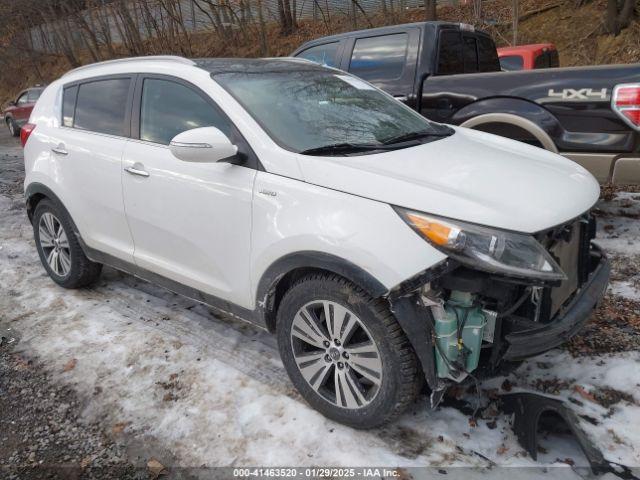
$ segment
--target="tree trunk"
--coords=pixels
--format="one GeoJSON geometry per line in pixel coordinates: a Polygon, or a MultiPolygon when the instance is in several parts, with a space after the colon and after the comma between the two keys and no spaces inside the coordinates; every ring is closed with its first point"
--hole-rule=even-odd
{"type": "Polygon", "coordinates": [[[437,0],[424,0],[425,20],[428,21],[437,21],[436,1],[437,0]]]}
{"type": "Polygon", "coordinates": [[[512,45],[517,45],[518,41],[518,34],[519,12],[519,0],[512,0],[512,30],[513,34],[512,41],[512,45]]]}
{"type": "Polygon", "coordinates": [[[635,4],[635,0],[623,0],[622,8],[618,9],[618,0],[608,0],[607,5],[605,23],[605,28],[607,32],[617,36],[623,28],[626,28],[630,23],[634,14],[635,4]]]}

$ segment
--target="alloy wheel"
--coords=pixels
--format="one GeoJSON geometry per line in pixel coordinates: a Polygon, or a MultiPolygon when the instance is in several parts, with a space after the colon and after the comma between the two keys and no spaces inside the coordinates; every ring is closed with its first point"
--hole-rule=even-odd
{"type": "Polygon", "coordinates": [[[39,242],[48,265],[55,274],[61,277],[65,277],[69,272],[71,268],[71,255],[69,243],[67,235],[60,221],[52,213],[46,212],[41,216],[39,223],[39,242]]]}
{"type": "Polygon", "coordinates": [[[383,374],[381,357],[378,348],[371,335],[363,323],[352,311],[333,301],[322,300],[307,303],[297,313],[292,323],[290,335],[293,354],[300,373],[311,388],[327,401],[341,408],[356,409],[369,405],[375,398],[380,388],[383,374]]]}

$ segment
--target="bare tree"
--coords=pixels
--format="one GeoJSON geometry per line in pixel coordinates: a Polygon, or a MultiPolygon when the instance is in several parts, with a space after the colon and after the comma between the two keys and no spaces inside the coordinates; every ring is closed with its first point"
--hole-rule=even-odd
{"type": "Polygon", "coordinates": [[[518,35],[519,13],[519,0],[512,0],[512,45],[517,45],[518,41],[518,35]]]}

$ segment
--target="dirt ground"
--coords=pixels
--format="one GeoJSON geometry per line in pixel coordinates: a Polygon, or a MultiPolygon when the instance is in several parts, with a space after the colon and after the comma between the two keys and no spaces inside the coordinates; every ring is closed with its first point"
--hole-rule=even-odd
{"type": "Polygon", "coordinates": [[[274,337],[239,321],[219,317],[197,303],[108,268],[94,287],[72,291],[61,289],[48,279],[37,256],[22,201],[23,164],[19,142],[0,132],[0,378],[0,475],[12,478],[154,478],[160,472],[170,478],[210,478],[217,474],[213,467],[266,466],[384,466],[392,468],[434,467],[438,472],[468,478],[483,471],[495,477],[533,478],[551,470],[555,478],[590,478],[585,459],[574,440],[559,434],[543,434],[537,463],[521,448],[497,400],[501,393],[532,389],[567,401],[581,419],[581,425],[609,461],[632,468],[640,467],[640,275],[638,267],[640,256],[640,194],[630,191],[609,191],[598,207],[600,241],[613,260],[612,284],[606,300],[584,332],[566,346],[527,361],[513,373],[481,383],[479,397],[472,391],[456,391],[435,411],[429,410],[424,395],[397,423],[363,433],[329,421],[309,408],[294,391],[278,358],[274,337]],[[480,400],[479,418],[470,418],[469,406],[480,400]]]}

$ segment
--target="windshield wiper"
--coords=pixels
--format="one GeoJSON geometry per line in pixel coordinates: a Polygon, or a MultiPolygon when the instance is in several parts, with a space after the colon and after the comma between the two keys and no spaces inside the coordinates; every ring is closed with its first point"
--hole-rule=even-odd
{"type": "Polygon", "coordinates": [[[364,151],[369,151],[378,150],[385,147],[383,144],[365,144],[343,143],[337,143],[312,148],[298,152],[305,155],[324,154],[342,154],[364,151]]]}
{"type": "Polygon", "coordinates": [[[450,136],[453,132],[453,130],[445,132],[436,132],[425,130],[417,131],[406,133],[387,139],[383,144],[388,145],[405,142],[413,140],[418,140],[422,138],[429,137],[440,138],[450,136]]]}

